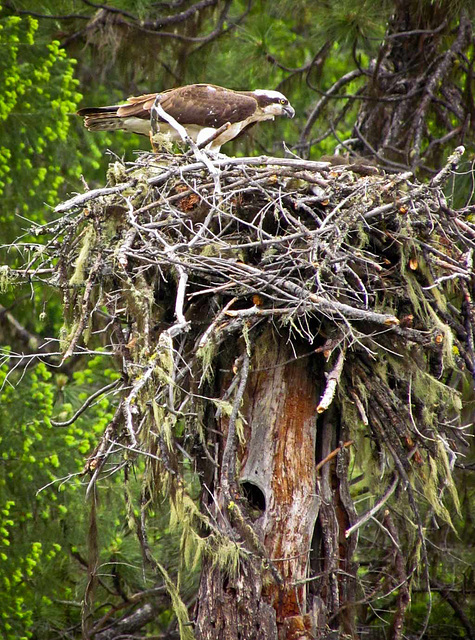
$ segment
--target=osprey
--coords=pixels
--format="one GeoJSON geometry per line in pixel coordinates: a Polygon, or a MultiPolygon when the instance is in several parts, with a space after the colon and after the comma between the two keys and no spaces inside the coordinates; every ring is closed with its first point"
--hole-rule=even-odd
{"type": "Polygon", "coordinates": [[[84,126],[91,131],[102,131],[123,130],[143,135],[150,136],[153,122],[154,131],[170,134],[172,140],[180,140],[178,132],[169,124],[161,118],[153,106],[157,97],[163,110],[184,127],[191,139],[199,145],[208,139],[221,127],[228,123],[231,125],[208,145],[211,150],[218,151],[222,145],[236,137],[244,130],[260,121],[271,120],[276,116],[285,115],[292,118],[296,113],[283,93],[272,90],[236,91],[209,84],[194,84],[167,90],[161,93],[146,94],[136,97],[130,97],[125,104],[110,106],[86,108],[79,110],[77,114],[84,117],[84,126]]]}

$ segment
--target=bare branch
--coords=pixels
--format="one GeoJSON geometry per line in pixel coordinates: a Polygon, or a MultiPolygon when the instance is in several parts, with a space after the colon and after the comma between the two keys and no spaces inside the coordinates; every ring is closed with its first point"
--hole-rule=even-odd
{"type": "Polygon", "coordinates": [[[334,398],[336,391],[343,369],[345,358],[345,351],[343,348],[339,354],[335,365],[327,377],[327,384],[324,392],[317,407],[317,413],[323,413],[331,404],[334,398]]]}

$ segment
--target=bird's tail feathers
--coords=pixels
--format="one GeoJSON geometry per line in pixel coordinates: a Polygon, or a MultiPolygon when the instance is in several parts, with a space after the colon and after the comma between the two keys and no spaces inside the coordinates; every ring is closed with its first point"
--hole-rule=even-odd
{"type": "Polygon", "coordinates": [[[84,118],[84,126],[91,131],[110,131],[120,129],[122,125],[122,120],[118,118],[117,113],[119,106],[94,107],[90,107],[81,109],[76,114],[84,118]]]}
{"type": "Polygon", "coordinates": [[[116,114],[121,105],[112,105],[114,106],[93,107],[89,107],[83,108],[77,111],[77,115],[81,116],[100,115],[105,114],[103,115],[110,114],[116,114]]]}
{"type": "Polygon", "coordinates": [[[85,116],[84,121],[84,126],[90,131],[110,131],[119,130],[123,128],[123,119],[119,118],[115,115],[110,115],[104,114],[98,115],[92,114],[89,116],[85,116]]]}

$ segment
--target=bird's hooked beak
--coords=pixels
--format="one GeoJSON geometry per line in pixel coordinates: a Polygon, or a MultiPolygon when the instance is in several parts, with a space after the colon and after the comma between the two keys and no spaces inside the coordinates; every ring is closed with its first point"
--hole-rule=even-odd
{"type": "Polygon", "coordinates": [[[285,115],[290,118],[293,118],[295,115],[295,111],[293,107],[289,104],[287,105],[285,105],[282,110],[285,115]]]}

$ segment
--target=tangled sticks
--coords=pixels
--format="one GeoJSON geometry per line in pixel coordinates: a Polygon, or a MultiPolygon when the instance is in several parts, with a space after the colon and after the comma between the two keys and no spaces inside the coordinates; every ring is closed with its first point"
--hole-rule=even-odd
{"type": "MultiPolygon", "coordinates": [[[[202,478],[214,477],[226,505],[232,504],[240,538],[257,555],[266,556],[251,521],[235,502],[244,444],[241,405],[250,373],[259,364],[252,359],[255,342],[266,331],[293,348],[294,358],[312,357],[326,371],[315,416],[336,407],[342,424],[339,449],[325,451],[316,473],[354,445],[357,466],[369,439],[380,478],[384,474],[386,485],[368,513],[350,518],[347,537],[376,515],[399,487],[405,487],[423,549],[424,526],[419,494],[410,488],[419,476],[421,492],[438,515],[450,519],[436,487],[453,486],[451,475],[457,452],[467,444],[460,423],[460,380],[475,373],[473,292],[475,226],[464,217],[473,207],[455,211],[449,206],[441,188],[456,168],[464,149],[458,148],[430,184],[419,184],[410,173],[386,174],[367,164],[350,165],[264,157],[212,159],[213,176],[202,162],[191,162],[189,156],[145,154],[132,164],[110,164],[107,188],[90,190],[56,207],[60,217],[34,232],[48,239],[43,249],[16,275],[45,281],[63,291],[67,331],[63,341],[63,362],[73,355],[99,349],[116,357],[124,374],[116,414],[87,463],[91,488],[113,453],[129,450],[129,456],[146,455],[150,473],[162,490],[184,495],[183,469],[192,461],[202,478]]],[[[221,544],[230,533],[210,507],[207,513],[192,512],[196,528],[205,524],[211,534],[206,544],[221,544]]],[[[350,496],[348,473],[340,473],[341,493],[350,496]]],[[[276,583],[281,579],[275,566],[270,570],[276,583]]]]}
{"type": "MultiPolygon", "coordinates": [[[[122,358],[128,383],[122,409],[130,443],[135,447],[138,425],[129,408],[156,368],[157,353],[166,354],[170,390],[167,399],[169,409],[179,413],[187,395],[177,389],[197,365],[202,383],[210,373],[213,354],[222,342],[246,334],[264,323],[287,328],[290,339],[302,340],[332,363],[336,353],[337,376],[331,375],[318,409],[323,412],[333,399],[348,357],[359,360],[352,368],[351,395],[365,424],[371,419],[364,403],[377,403],[378,393],[366,369],[375,353],[403,354],[417,345],[427,353],[427,372],[440,379],[457,369],[474,372],[473,315],[471,296],[472,256],[475,227],[449,207],[440,188],[457,164],[464,150],[458,148],[443,170],[427,186],[411,181],[411,173],[386,175],[373,166],[343,165],[279,158],[228,158],[215,160],[221,186],[219,199],[215,197],[215,175],[211,178],[201,162],[191,163],[186,156],[146,154],[126,167],[117,162],[109,167],[109,187],[85,192],[56,207],[61,217],[34,231],[49,238],[45,248],[21,275],[47,274],[52,262],[57,266],[50,283],[64,291],[66,315],[71,323],[62,361],[74,354],[86,333],[101,326],[109,349],[122,358]],[[360,382],[375,391],[362,401],[357,390],[360,382]],[[457,310],[453,292],[460,297],[457,310]]],[[[374,420],[382,409],[397,423],[407,421],[395,409],[395,389],[385,389],[374,420]]],[[[399,403],[408,408],[406,365],[401,357],[401,378],[406,379],[399,403]]]]}

